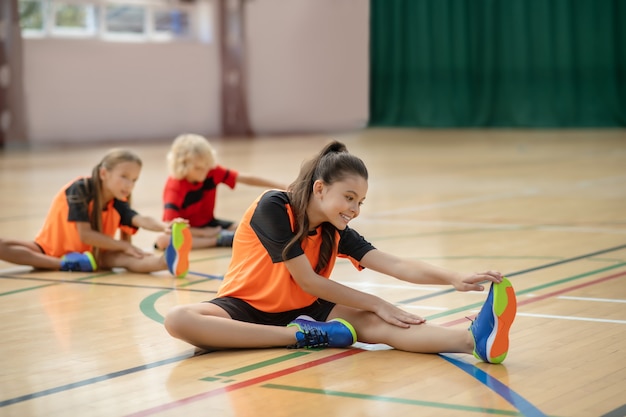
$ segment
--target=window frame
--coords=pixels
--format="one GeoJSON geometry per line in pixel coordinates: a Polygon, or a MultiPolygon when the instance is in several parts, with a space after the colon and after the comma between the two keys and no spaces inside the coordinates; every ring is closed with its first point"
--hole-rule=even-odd
{"type": "Polygon", "coordinates": [[[207,43],[211,41],[212,35],[206,36],[207,21],[212,32],[212,10],[200,7],[195,3],[184,3],[179,0],[17,0],[39,3],[42,16],[42,29],[36,29],[22,28],[22,37],[27,38],[62,38],[85,39],[99,39],[105,41],[136,42],[178,42],[201,41],[207,43]],[[140,33],[108,31],[107,26],[107,8],[118,5],[142,7],[144,13],[143,20],[143,29],[140,33]],[[60,6],[76,5],[85,7],[86,15],[85,28],[62,27],[57,25],[57,12],[60,6]],[[156,19],[157,13],[178,11],[186,16],[184,30],[181,34],[174,33],[171,29],[167,31],[157,30],[156,19]],[[199,16],[203,11],[206,16],[199,16]],[[205,33],[200,33],[200,27],[205,33]]]}

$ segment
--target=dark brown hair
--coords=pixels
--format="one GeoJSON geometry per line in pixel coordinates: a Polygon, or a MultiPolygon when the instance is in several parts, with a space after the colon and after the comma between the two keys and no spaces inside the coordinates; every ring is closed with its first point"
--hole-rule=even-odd
{"type": "MultiPolygon", "coordinates": [[[[295,219],[295,236],[286,246],[283,251],[283,259],[291,247],[297,243],[301,243],[308,236],[309,222],[306,210],[313,192],[313,185],[316,180],[320,180],[329,185],[342,180],[351,175],[357,175],[367,180],[368,172],[364,162],[359,158],[349,153],[345,145],[337,141],[333,141],[322,149],[320,153],[312,159],[303,163],[299,174],[295,181],[287,188],[290,193],[290,203],[295,219]]],[[[315,268],[316,273],[321,272],[328,264],[335,245],[336,228],[331,223],[322,223],[322,241],[318,263],[315,268]]]]}

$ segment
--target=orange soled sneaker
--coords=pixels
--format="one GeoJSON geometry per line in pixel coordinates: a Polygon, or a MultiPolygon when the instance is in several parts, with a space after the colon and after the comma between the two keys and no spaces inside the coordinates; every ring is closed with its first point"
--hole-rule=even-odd
{"type": "Polygon", "coordinates": [[[487,299],[474,321],[472,323],[469,329],[473,337],[475,346],[473,353],[476,358],[488,363],[501,363],[507,356],[509,344],[509,331],[516,314],[516,296],[511,282],[504,277],[501,283],[492,283],[487,299]]]}
{"type": "Polygon", "coordinates": [[[171,234],[170,243],[164,253],[169,272],[177,278],[183,278],[187,275],[189,267],[189,256],[192,245],[192,238],[190,229],[186,223],[173,223],[171,227],[171,234]]]}

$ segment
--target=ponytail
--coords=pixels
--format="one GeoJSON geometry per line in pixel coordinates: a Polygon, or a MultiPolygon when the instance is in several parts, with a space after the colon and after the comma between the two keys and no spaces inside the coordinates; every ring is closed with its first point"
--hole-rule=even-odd
{"type": "MultiPolygon", "coordinates": [[[[345,145],[337,141],[332,141],[321,150],[319,154],[312,159],[303,163],[299,174],[295,181],[287,188],[290,193],[290,203],[295,220],[294,229],[295,236],[289,241],[282,253],[284,260],[289,250],[296,244],[304,241],[308,235],[309,221],[306,211],[313,192],[313,185],[315,181],[320,180],[329,185],[341,180],[350,175],[358,175],[367,180],[368,176],[367,168],[361,159],[349,153],[345,145]]],[[[315,268],[316,273],[320,273],[328,264],[332,255],[336,237],[336,229],[332,224],[325,222],[321,226],[322,241],[318,263],[315,268]]]]}

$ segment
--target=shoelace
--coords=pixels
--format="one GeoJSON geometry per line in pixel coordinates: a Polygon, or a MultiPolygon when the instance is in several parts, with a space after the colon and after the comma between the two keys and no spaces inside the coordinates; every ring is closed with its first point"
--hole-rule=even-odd
{"type": "Polygon", "coordinates": [[[327,333],[316,329],[312,329],[308,331],[301,331],[304,337],[304,338],[290,347],[299,348],[303,347],[310,348],[327,347],[329,344],[329,339],[327,333]]]}
{"type": "Polygon", "coordinates": [[[66,261],[64,271],[72,272],[73,271],[79,271],[81,270],[80,265],[78,262],[69,261],[71,262],[66,261]]]}
{"type": "Polygon", "coordinates": [[[467,316],[464,317],[471,322],[470,326],[469,326],[468,330],[471,330],[475,322],[478,318],[478,313],[473,320],[472,318],[471,318],[467,316]]]}

